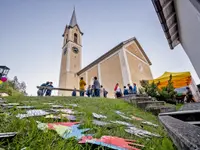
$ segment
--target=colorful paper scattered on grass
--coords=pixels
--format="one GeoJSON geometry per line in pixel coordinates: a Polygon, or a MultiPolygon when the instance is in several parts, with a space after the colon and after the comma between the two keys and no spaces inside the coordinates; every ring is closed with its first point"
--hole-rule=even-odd
{"type": "Polygon", "coordinates": [[[159,134],[155,134],[145,130],[139,129],[135,127],[127,127],[129,128],[125,129],[126,132],[137,136],[140,137],[152,137],[150,136],[157,137],[161,137],[159,134]]]}
{"type": "Polygon", "coordinates": [[[49,105],[54,105],[54,103],[44,103],[42,104],[49,105]]]}
{"type": "Polygon", "coordinates": [[[1,105],[6,107],[7,106],[19,106],[21,104],[17,103],[9,103],[7,104],[3,104],[1,105]]]}
{"type": "Polygon", "coordinates": [[[125,114],[120,111],[115,111],[115,113],[120,115],[124,115],[125,114]]]}
{"type": "Polygon", "coordinates": [[[119,111],[115,111],[116,113],[117,114],[123,118],[129,120],[133,120],[131,118],[124,115],[125,114],[119,111]]]}
{"type": "Polygon", "coordinates": [[[37,116],[42,116],[50,114],[49,113],[43,110],[37,109],[33,109],[35,110],[28,110],[27,109],[26,114],[19,114],[15,117],[17,117],[21,119],[28,117],[37,116]]]}
{"type": "Polygon", "coordinates": [[[32,106],[18,106],[15,108],[22,109],[32,109],[36,107],[32,106]]]}
{"type": "Polygon", "coordinates": [[[8,132],[4,133],[0,133],[0,139],[5,138],[11,138],[15,136],[16,136],[17,132],[8,132]]]}
{"type": "Polygon", "coordinates": [[[158,127],[158,125],[157,124],[153,124],[153,123],[147,121],[143,121],[142,124],[150,125],[151,126],[158,127]]]}
{"type": "Polygon", "coordinates": [[[77,114],[79,112],[76,112],[71,109],[51,109],[52,111],[65,113],[68,114],[77,114]]]}
{"type": "Polygon", "coordinates": [[[76,119],[77,118],[73,115],[65,114],[55,115],[51,114],[44,117],[47,118],[57,119],[61,119],[65,118],[71,121],[75,121],[76,119]]]}
{"type": "Polygon", "coordinates": [[[109,121],[112,123],[123,125],[130,127],[128,126],[135,126],[131,124],[126,122],[120,121],[109,121]]]}
{"type": "Polygon", "coordinates": [[[97,120],[93,120],[93,123],[94,125],[103,126],[109,125],[110,123],[102,121],[97,120]]]}
{"type": "Polygon", "coordinates": [[[64,108],[64,106],[60,105],[52,105],[52,108],[64,108]]]}
{"type": "Polygon", "coordinates": [[[93,117],[99,119],[103,118],[106,119],[107,117],[108,116],[100,115],[102,114],[92,113],[93,117]]]}
{"type": "Polygon", "coordinates": [[[2,99],[0,99],[0,103],[6,103],[6,100],[2,99]]]}
{"type": "Polygon", "coordinates": [[[132,117],[131,118],[138,121],[142,121],[143,119],[132,115],[132,117]]]}
{"type": "Polygon", "coordinates": [[[71,138],[73,137],[78,140],[82,138],[83,136],[87,136],[87,135],[83,133],[87,131],[91,129],[79,129],[80,124],[77,123],[79,122],[66,122],[50,123],[44,123],[38,122],[37,121],[38,125],[37,127],[42,130],[47,131],[48,129],[51,130],[55,130],[59,136],[60,136],[65,139],[71,138]]]}
{"type": "Polygon", "coordinates": [[[135,146],[143,148],[144,146],[145,145],[141,145],[134,142],[137,142],[134,140],[125,139],[117,137],[111,136],[103,136],[99,139],[93,138],[90,136],[88,137],[82,137],[82,140],[78,142],[81,143],[88,143],[98,145],[112,149],[121,150],[140,150],[140,149],[135,147],[135,146]],[[131,145],[133,146],[130,146],[131,145]]]}

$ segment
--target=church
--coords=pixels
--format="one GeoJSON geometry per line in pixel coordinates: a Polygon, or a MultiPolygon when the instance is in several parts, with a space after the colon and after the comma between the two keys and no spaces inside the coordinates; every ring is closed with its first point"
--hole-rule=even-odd
{"type": "MultiPolygon", "coordinates": [[[[151,62],[142,47],[138,41],[135,37],[123,41],[111,49],[106,53],[82,69],[82,53],[85,51],[82,51],[82,39],[83,33],[77,22],[76,16],[75,9],[74,9],[69,25],[66,25],[63,35],[62,35],[64,39],[63,42],[61,61],[60,71],[59,88],[74,89],[74,88],[79,89],[79,82],[81,77],[83,77],[86,83],[86,87],[93,84],[93,79],[96,75],[101,85],[108,91],[108,97],[114,97],[114,87],[118,82],[122,90],[129,82],[132,86],[135,82],[137,85],[137,87],[140,87],[140,80],[149,80],[153,79],[150,67],[151,66],[151,62]]],[[[71,92],[63,91],[59,91],[58,94],[60,96],[71,96],[71,92]]]]}

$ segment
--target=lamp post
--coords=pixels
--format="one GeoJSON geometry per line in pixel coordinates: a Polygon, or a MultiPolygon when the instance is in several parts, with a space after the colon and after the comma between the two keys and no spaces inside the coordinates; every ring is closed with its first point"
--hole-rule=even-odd
{"type": "Polygon", "coordinates": [[[0,78],[3,76],[7,76],[8,73],[10,69],[8,67],[4,66],[0,66],[0,78]]]}

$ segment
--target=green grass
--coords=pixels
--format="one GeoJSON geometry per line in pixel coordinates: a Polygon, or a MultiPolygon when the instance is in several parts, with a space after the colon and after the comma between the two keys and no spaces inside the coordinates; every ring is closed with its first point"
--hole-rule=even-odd
{"type": "MultiPolygon", "coordinates": [[[[47,103],[49,102],[62,105],[69,104],[78,104],[79,107],[73,109],[83,113],[77,116],[78,120],[83,122],[82,128],[91,128],[90,133],[95,133],[94,136],[98,138],[104,135],[110,135],[114,136],[123,137],[127,139],[134,139],[138,141],[138,143],[145,145],[144,150],[174,150],[175,148],[171,140],[167,136],[167,134],[159,122],[156,116],[155,116],[127,103],[122,100],[114,99],[87,98],[71,97],[41,97],[43,98],[35,97],[8,97],[8,102],[18,102],[23,105],[27,105],[36,106],[36,108],[50,109],[50,105],[45,105],[42,103],[47,103]],[[93,117],[91,112],[100,113],[109,117],[103,121],[116,120],[125,121],[133,124],[139,128],[141,128],[141,122],[132,120],[133,121],[129,121],[125,120],[119,116],[113,111],[118,110],[125,113],[128,116],[133,115],[144,119],[151,122],[159,125],[159,127],[154,127],[143,125],[143,129],[147,130],[154,133],[160,134],[163,138],[140,138],[136,136],[129,134],[124,131],[125,127],[120,125],[112,124],[110,128],[104,127],[99,127],[92,124],[93,117]]],[[[18,132],[17,136],[10,141],[6,141],[0,142],[0,148],[10,149],[14,149],[19,150],[25,147],[29,150],[71,150],[94,149],[89,145],[82,145],[78,144],[76,140],[72,139],[63,139],[57,135],[55,131],[44,132],[38,129],[36,121],[47,122],[55,122],[55,120],[50,119],[46,119],[43,117],[31,117],[24,119],[19,119],[15,117],[16,114],[25,112],[24,110],[14,109],[16,108],[3,110],[1,108],[0,112],[10,112],[12,115],[5,115],[5,113],[0,113],[0,132],[18,132]]],[[[65,107],[70,108],[70,105],[65,107]]],[[[63,121],[68,121],[66,120],[60,120],[63,121]]]]}

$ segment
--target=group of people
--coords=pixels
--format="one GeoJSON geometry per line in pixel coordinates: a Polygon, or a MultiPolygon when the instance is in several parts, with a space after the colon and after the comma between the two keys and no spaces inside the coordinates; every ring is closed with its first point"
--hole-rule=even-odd
{"type": "MultiPolygon", "coordinates": [[[[85,96],[85,94],[89,97],[107,97],[108,92],[102,87],[104,86],[100,85],[99,81],[98,81],[97,77],[94,77],[93,85],[91,86],[92,85],[88,85],[87,89],[85,90],[86,83],[83,78],[82,76],[80,79],[79,85],[80,87],[80,96],[83,96],[81,97],[85,96]]],[[[77,92],[75,87],[72,93],[72,96],[76,96],[76,94],[77,92]]]]}
{"type": "Polygon", "coordinates": [[[53,82],[46,81],[48,82],[41,84],[40,88],[38,89],[37,94],[39,96],[51,96],[52,90],[51,88],[53,88],[53,82]]]}
{"type": "Polygon", "coordinates": [[[125,85],[124,87],[123,94],[122,91],[118,83],[115,85],[114,91],[115,93],[115,97],[118,98],[122,97],[124,95],[125,96],[131,94],[137,94],[137,87],[135,83],[134,83],[132,87],[130,84],[127,84],[127,88],[125,85]]]}

